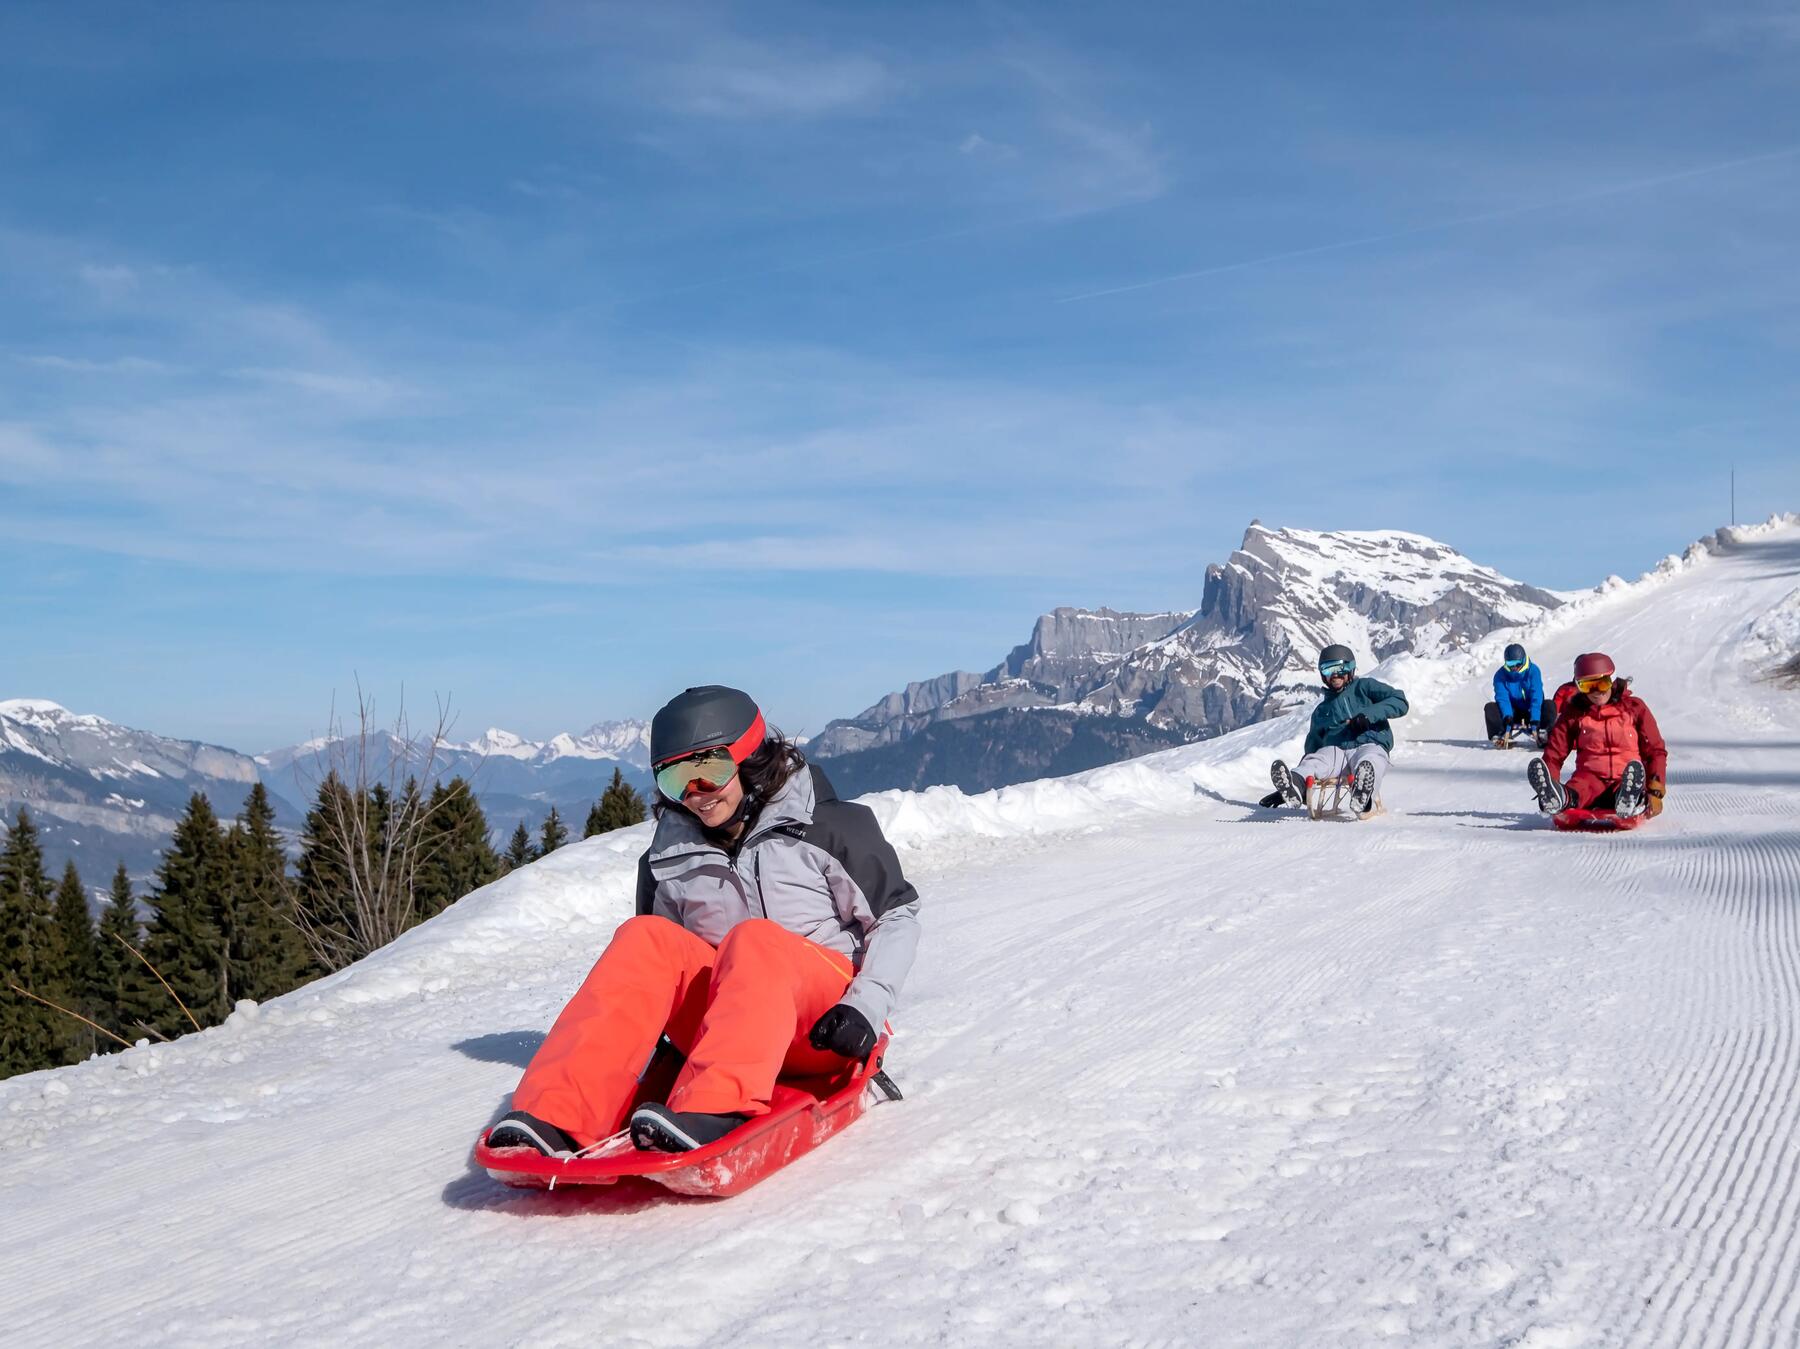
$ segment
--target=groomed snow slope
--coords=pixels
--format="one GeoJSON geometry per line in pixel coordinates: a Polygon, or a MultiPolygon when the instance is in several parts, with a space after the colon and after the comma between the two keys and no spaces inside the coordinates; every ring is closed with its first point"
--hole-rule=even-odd
{"type": "Polygon", "coordinates": [[[1553,673],[1581,649],[1607,648],[1656,710],[1673,745],[1669,814],[1618,839],[1554,834],[1530,812],[1522,755],[1481,746],[1479,708],[1501,638],[1461,662],[1386,670],[1416,695],[1381,821],[1334,825],[1251,811],[1273,746],[1294,747],[1293,720],[1084,775],[967,799],[948,789],[875,799],[925,899],[927,932],[890,1063],[909,1096],[741,1198],[712,1204],[635,1189],[524,1195],[468,1169],[468,1145],[505,1099],[542,1031],[627,909],[643,828],[571,847],[475,895],[362,965],[193,1038],[0,1084],[0,1339],[28,1345],[317,1343],[404,1345],[1162,1343],[1293,1345],[1775,1345],[1800,1338],[1800,696],[1755,681],[1745,658],[1800,615],[1800,524],[1757,528],[1548,617],[1526,640],[1553,673]]]}

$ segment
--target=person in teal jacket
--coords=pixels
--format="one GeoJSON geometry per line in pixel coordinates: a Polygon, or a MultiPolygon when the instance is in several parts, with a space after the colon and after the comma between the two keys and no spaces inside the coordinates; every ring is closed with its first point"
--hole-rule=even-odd
{"type": "Polygon", "coordinates": [[[1334,643],[1319,653],[1319,674],[1327,692],[1313,711],[1304,746],[1304,757],[1291,769],[1279,758],[1270,767],[1275,792],[1263,799],[1263,805],[1305,805],[1305,786],[1316,779],[1350,778],[1352,810],[1365,815],[1379,797],[1394,742],[1389,722],[1405,715],[1410,708],[1404,692],[1368,677],[1357,678],[1354,652],[1334,643]]]}

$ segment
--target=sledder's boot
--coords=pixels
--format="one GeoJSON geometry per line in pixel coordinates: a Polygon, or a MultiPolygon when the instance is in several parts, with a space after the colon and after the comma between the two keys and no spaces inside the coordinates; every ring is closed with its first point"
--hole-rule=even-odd
{"type": "Polygon", "coordinates": [[[1304,790],[1300,784],[1296,782],[1288,768],[1283,761],[1278,759],[1272,762],[1270,773],[1272,784],[1280,792],[1283,799],[1289,806],[1304,807],[1306,802],[1304,790]]]}
{"type": "Polygon", "coordinates": [[[661,1103],[648,1103],[633,1111],[629,1125],[631,1140],[639,1151],[682,1152],[691,1151],[717,1141],[749,1119],[745,1114],[713,1114],[672,1111],[661,1103]]]}
{"type": "Polygon", "coordinates": [[[1353,773],[1350,797],[1350,802],[1353,812],[1359,816],[1368,814],[1373,805],[1375,786],[1374,768],[1371,762],[1365,760],[1358,763],[1353,773]]]}
{"type": "Polygon", "coordinates": [[[1632,817],[1642,813],[1645,803],[1645,772],[1642,762],[1634,760],[1628,763],[1622,773],[1621,781],[1615,793],[1615,812],[1622,817],[1632,817]]]}
{"type": "Polygon", "coordinates": [[[1503,733],[1492,737],[1490,742],[1492,746],[1497,749],[1503,749],[1508,747],[1509,740],[1507,735],[1503,733]]]}
{"type": "Polygon", "coordinates": [[[494,1149],[524,1147],[532,1149],[548,1157],[570,1157],[581,1150],[575,1140],[562,1130],[522,1111],[513,1111],[504,1116],[489,1132],[487,1146],[494,1149]]]}
{"type": "Polygon", "coordinates": [[[1566,804],[1566,795],[1562,786],[1551,773],[1542,758],[1533,758],[1528,767],[1528,780],[1536,795],[1540,813],[1554,815],[1563,810],[1566,804]]]}

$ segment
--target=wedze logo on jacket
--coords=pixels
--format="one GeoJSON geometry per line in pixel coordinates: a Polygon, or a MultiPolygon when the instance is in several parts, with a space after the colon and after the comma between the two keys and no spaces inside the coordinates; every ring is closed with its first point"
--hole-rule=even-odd
{"type": "Polygon", "coordinates": [[[795,774],[760,810],[734,850],[710,841],[695,818],[682,810],[665,810],[639,866],[636,912],[669,918],[715,947],[738,922],[764,917],[817,944],[848,956],[858,970],[843,998],[879,1030],[894,1007],[917,947],[919,898],[869,807],[839,800],[824,773],[811,764],[795,774]]]}

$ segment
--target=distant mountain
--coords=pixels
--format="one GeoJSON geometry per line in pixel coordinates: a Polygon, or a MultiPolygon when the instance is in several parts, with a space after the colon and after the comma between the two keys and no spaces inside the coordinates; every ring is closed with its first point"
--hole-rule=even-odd
{"type": "MultiPolygon", "coordinates": [[[[59,874],[66,860],[75,860],[91,893],[105,889],[120,859],[141,889],[152,878],[165,845],[193,792],[204,792],[221,818],[233,817],[258,779],[267,784],[281,829],[295,839],[320,779],[348,748],[347,742],[319,739],[253,757],[214,745],[164,738],[37,699],[0,700],[0,806],[9,822],[23,805],[43,834],[47,865],[59,874]]],[[[642,793],[650,789],[647,721],[609,721],[536,743],[495,727],[473,742],[441,745],[434,759],[432,781],[461,776],[473,783],[499,846],[522,819],[533,834],[553,803],[578,838],[589,808],[610,782],[615,767],[642,793]]],[[[368,774],[379,781],[398,756],[402,775],[422,772],[427,745],[407,745],[389,732],[377,732],[370,740],[368,774]]]]}
{"type": "MultiPolygon", "coordinates": [[[[462,776],[474,786],[498,845],[503,844],[521,819],[533,833],[553,803],[577,838],[590,807],[610,782],[615,767],[641,794],[650,790],[648,721],[624,720],[599,722],[577,735],[563,733],[541,742],[527,740],[510,731],[492,727],[472,742],[440,744],[433,755],[428,739],[408,742],[388,731],[375,732],[369,739],[367,772],[372,779],[383,780],[397,758],[402,779],[410,773],[425,779],[428,755],[431,782],[462,776]]],[[[320,778],[353,747],[348,739],[321,738],[256,756],[255,765],[269,789],[302,808],[311,801],[320,778]]]]}
{"type": "Polygon", "coordinates": [[[1135,755],[1173,743],[1202,739],[1309,704],[1317,697],[1316,654],[1326,643],[1343,642],[1357,651],[1365,668],[1400,651],[1437,656],[1562,604],[1562,597],[1504,576],[1425,536],[1400,532],[1275,530],[1254,521],[1228,561],[1207,567],[1200,605],[1196,610],[1156,614],[1060,608],[1038,619],[1031,638],[985,674],[955,672],[909,685],[853,717],[831,722],[808,745],[843,794],[944,783],[980,791],[1101,762],[1135,755]]]}
{"type": "MultiPolygon", "coordinates": [[[[53,702],[35,699],[0,700],[0,806],[10,824],[21,805],[28,809],[43,837],[47,865],[54,876],[73,858],[90,893],[107,887],[119,860],[140,883],[153,873],[161,850],[194,791],[204,792],[222,818],[235,815],[258,778],[257,764],[247,756],[222,747],[168,738],[118,725],[97,716],[72,713],[53,702]]],[[[300,816],[286,802],[276,802],[279,825],[293,828],[300,816]]]]}

